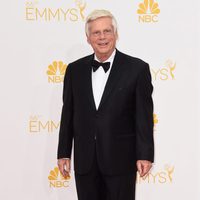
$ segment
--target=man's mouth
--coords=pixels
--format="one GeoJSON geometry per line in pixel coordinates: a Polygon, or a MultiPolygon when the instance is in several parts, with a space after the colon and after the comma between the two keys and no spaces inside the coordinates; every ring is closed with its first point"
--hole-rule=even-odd
{"type": "Polygon", "coordinates": [[[104,43],[101,43],[97,44],[101,47],[104,47],[108,45],[108,42],[104,43]]]}

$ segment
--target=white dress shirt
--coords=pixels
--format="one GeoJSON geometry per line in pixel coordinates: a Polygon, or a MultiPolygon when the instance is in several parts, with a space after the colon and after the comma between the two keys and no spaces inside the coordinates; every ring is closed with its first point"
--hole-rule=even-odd
{"type": "MultiPolygon", "coordinates": [[[[95,72],[92,70],[92,86],[94,99],[95,101],[96,109],[98,109],[100,103],[104,90],[108,77],[110,73],[113,62],[116,52],[116,50],[114,50],[110,57],[105,61],[103,62],[110,62],[110,66],[109,70],[105,73],[104,68],[100,66],[95,72]]],[[[95,54],[94,59],[97,60],[99,62],[100,62],[96,56],[95,54]]]]}
{"type": "MultiPolygon", "coordinates": [[[[103,62],[110,62],[110,67],[105,74],[104,68],[100,66],[94,73],[93,70],[91,67],[92,84],[93,94],[95,102],[96,108],[97,110],[98,108],[100,103],[104,90],[107,80],[111,70],[114,58],[116,53],[116,49],[115,49],[109,58],[105,61],[103,62]]],[[[99,62],[100,62],[96,56],[95,54],[94,59],[97,60],[99,62]]],[[[70,159],[68,158],[63,158],[66,159],[70,159]]]]}

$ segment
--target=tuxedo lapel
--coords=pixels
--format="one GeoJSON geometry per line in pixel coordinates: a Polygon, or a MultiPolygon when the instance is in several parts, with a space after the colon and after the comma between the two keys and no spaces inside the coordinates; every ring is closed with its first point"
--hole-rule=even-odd
{"type": "Polygon", "coordinates": [[[84,85],[82,86],[86,88],[82,88],[86,90],[86,94],[88,97],[90,103],[93,109],[96,111],[96,107],[93,93],[92,84],[92,68],[91,64],[93,59],[94,59],[94,55],[93,53],[85,63],[84,62],[85,68],[84,70],[85,76],[83,75],[85,78],[85,85],[86,83],[85,87],[84,85]]]}
{"type": "Polygon", "coordinates": [[[121,53],[117,50],[116,49],[116,53],[111,70],[105,86],[103,94],[99,105],[98,110],[100,110],[103,105],[106,101],[112,91],[115,87],[119,81],[123,72],[125,69],[123,65],[123,61],[124,61],[122,53],[121,53]]]}

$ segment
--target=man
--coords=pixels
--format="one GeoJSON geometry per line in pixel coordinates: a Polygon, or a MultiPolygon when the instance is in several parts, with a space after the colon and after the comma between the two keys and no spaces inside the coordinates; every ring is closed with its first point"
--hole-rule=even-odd
{"type": "Polygon", "coordinates": [[[88,56],[80,59],[68,65],[64,81],[63,98],[63,103],[58,150],[58,166],[63,176],[68,176],[70,172],[70,163],[73,138],[74,140],[74,164],[76,187],[79,200],[134,200],[136,171],[138,171],[141,177],[145,176],[149,171],[152,165],[154,155],[153,132],[153,104],[151,95],[153,89],[148,64],[141,60],[124,54],[116,49],[116,41],[118,37],[116,20],[110,12],[105,10],[95,10],[87,17],[85,29],[88,43],[93,47],[94,54],[88,56]]]}

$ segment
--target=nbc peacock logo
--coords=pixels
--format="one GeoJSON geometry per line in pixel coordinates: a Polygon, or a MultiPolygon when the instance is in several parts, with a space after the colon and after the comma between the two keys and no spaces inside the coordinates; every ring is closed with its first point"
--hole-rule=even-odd
{"type": "Polygon", "coordinates": [[[48,69],[46,73],[47,73],[48,77],[48,82],[51,83],[59,83],[63,82],[64,78],[64,76],[67,66],[67,64],[65,64],[61,61],[53,61],[53,63],[48,66],[48,69]]]}
{"type": "Polygon", "coordinates": [[[139,14],[138,20],[140,21],[138,22],[147,23],[153,23],[158,22],[158,15],[160,12],[159,6],[158,3],[154,2],[154,0],[144,0],[144,2],[139,4],[139,7],[137,11],[137,14],[139,14]]]}
{"type": "Polygon", "coordinates": [[[154,112],[153,116],[154,124],[157,124],[158,123],[158,119],[156,114],[154,112]]]}
{"type": "Polygon", "coordinates": [[[154,127],[154,131],[156,131],[156,126],[158,123],[158,119],[157,114],[154,113],[153,116],[154,127]]]}
{"type": "Polygon", "coordinates": [[[50,171],[48,178],[49,182],[49,187],[57,188],[68,187],[69,187],[69,181],[71,178],[72,177],[68,176],[66,178],[62,176],[62,175],[59,170],[58,167],[55,167],[54,169],[50,171]]]}

